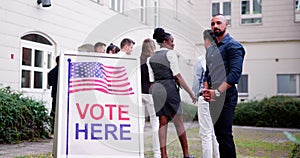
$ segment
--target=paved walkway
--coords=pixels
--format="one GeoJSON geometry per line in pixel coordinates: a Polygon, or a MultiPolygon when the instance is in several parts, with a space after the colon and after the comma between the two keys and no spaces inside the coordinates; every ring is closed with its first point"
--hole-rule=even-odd
{"type": "MultiPolygon", "coordinates": [[[[0,158],[11,158],[19,156],[33,155],[42,154],[48,154],[52,152],[53,144],[53,139],[46,139],[38,142],[26,142],[18,144],[10,145],[1,145],[0,143],[0,158]]],[[[286,137],[281,134],[277,134],[282,132],[287,131],[294,133],[300,133],[300,129],[296,129],[274,128],[270,128],[252,127],[238,126],[234,126],[233,129],[235,135],[247,135],[255,133],[265,133],[258,139],[261,139],[265,141],[282,142],[289,141],[286,137]]],[[[198,122],[194,122],[192,123],[184,125],[188,128],[193,128],[198,127],[198,122]]],[[[146,124],[145,131],[150,131],[151,126],[148,124],[146,124]]],[[[174,127],[170,126],[170,130],[174,130],[174,127]]],[[[146,134],[151,132],[145,132],[146,134]]]]}

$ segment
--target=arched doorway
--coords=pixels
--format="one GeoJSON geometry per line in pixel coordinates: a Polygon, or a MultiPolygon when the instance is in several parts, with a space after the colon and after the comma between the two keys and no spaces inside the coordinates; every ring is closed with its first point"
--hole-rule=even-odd
{"type": "Polygon", "coordinates": [[[55,62],[54,58],[56,57],[55,49],[55,45],[53,41],[46,36],[40,33],[29,33],[21,37],[20,59],[21,65],[20,63],[21,72],[20,70],[21,75],[20,86],[22,92],[27,96],[29,96],[35,99],[40,100],[46,103],[47,108],[50,108],[51,102],[50,92],[50,88],[47,83],[47,75],[50,70],[55,66],[55,62]]]}

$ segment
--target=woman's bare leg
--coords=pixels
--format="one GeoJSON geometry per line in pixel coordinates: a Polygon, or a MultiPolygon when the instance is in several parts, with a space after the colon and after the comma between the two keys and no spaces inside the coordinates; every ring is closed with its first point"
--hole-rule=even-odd
{"type": "Polygon", "coordinates": [[[177,133],[178,136],[180,141],[184,157],[188,157],[189,156],[188,149],[188,145],[186,133],[183,122],[183,115],[178,115],[178,114],[173,117],[173,121],[175,125],[177,133]]]}
{"type": "Polygon", "coordinates": [[[168,158],[167,153],[166,147],[167,135],[168,121],[168,117],[166,116],[159,116],[159,137],[160,143],[161,157],[164,158],[168,158]]]}

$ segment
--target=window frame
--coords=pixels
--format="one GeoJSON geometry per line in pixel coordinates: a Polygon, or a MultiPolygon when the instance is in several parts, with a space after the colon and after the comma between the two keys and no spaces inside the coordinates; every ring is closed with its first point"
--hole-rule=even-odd
{"type": "Polygon", "coordinates": [[[159,7],[160,3],[159,5],[159,0],[154,0],[154,25],[155,29],[157,27],[159,27],[159,7]]]}
{"type": "Polygon", "coordinates": [[[237,83],[238,96],[241,97],[248,97],[249,95],[249,75],[247,74],[242,74],[242,75],[238,84],[237,83]],[[242,77],[243,77],[246,76],[247,82],[246,84],[247,88],[246,86],[247,91],[245,92],[240,92],[238,86],[240,84],[242,77]]]}
{"type": "Polygon", "coordinates": [[[295,23],[299,23],[300,21],[300,0],[294,0],[294,21],[295,23]],[[296,1],[298,1],[298,5],[297,6],[296,1]],[[295,8],[298,7],[297,9],[295,8]],[[297,19],[298,16],[298,21],[297,19]]]}
{"type": "Polygon", "coordinates": [[[294,73],[289,74],[285,73],[278,73],[280,74],[276,74],[276,80],[277,92],[276,90],[277,94],[277,95],[292,96],[300,96],[300,74],[294,73]],[[278,76],[281,75],[295,75],[296,79],[296,92],[294,93],[279,93],[278,76]]]}
{"type": "Polygon", "coordinates": [[[147,6],[148,0],[142,0],[140,1],[141,11],[141,16],[140,19],[141,17],[140,21],[145,24],[147,23],[147,6]]]}
{"type": "Polygon", "coordinates": [[[91,0],[92,2],[102,5],[104,5],[104,0],[91,0]]]}
{"type": "Polygon", "coordinates": [[[174,11],[175,9],[174,18],[177,19],[178,19],[178,0],[173,0],[174,2],[174,11]]]}
{"type": "Polygon", "coordinates": [[[219,3],[219,13],[223,14],[224,13],[223,4],[226,2],[230,2],[230,7],[231,5],[230,10],[230,15],[224,15],[226,18],[228,22],[228,25],[230,28],[232,20],[231,18],[232,14],[232,1],[230,0],[212,0],[210,6],[210,15],[213,16],[212,13],[213,15],[213,6],[212,8],[213,3],[219,3]]]}
{"type": "Polygon", "coordinates": [[[47,89],[49,90],[50,88],[48,85],[48,80],[47,75],[48,77],[48,72],[56,65],[54,61],[55,61],[55,47],[50,45],[47,45],[35,42],[25,40],[21,40],[20,51],[21,51],[20,56],[20,77],[21,75],[20,84],[20,89],[25,92],[41,92],[47,89]],[[23,48],[27,48],[31,49],[31,65],[24,65],[22,64],[23,54],[23,48]],[[22,74],[23,70],[28,71],[30,72],[30,76],[29,87],[22,87],[22,74]],[[39,50],[43,52],[41,64],[42,64],[42,67],[36,67],[34,63],[35,61],[35,50],[39,50]],[[34,79],[35,72],[41,72],[42,74],[42,87],[40,88],[34,88],[35,84],[35,77],[34,79]],[[48,58],[50,57],[51,59],[48,58]],[[51,63],[48,62],[50,61],[51,63]]]}
{"type": "Polygon", "coordinates": [[[241,0],[240,3],[240,25],[262,25],[263,23],[263,18],[262,13],[263,15],[262,11],[263,13],[262,9],[263,11],[262,6],[262,0],[261,1],[261,13],[259,14],[254,14],[253,11],[254,11],[253,2],[255,0],[241,0]],[[250,4],[249,9],[249,14],[242,14],[242,2],[245,1],[249,1],[250,4]],[[261,22],[259,23],[242,23],[242,20],[247,19],[253,19],[256,18],[260,18],[261,20],[261,22]]]}
{"type": "Polygon", "coordinates": [[[119,13],[123,14],[124,12],[124,0],[110,0],[109,3],[109,8],[119,13]],[[120,6],[119,10],[118,7],[118,6],[120,6]],[[113,3],[114,1],[114,5],[113,7],[113,3]]]}

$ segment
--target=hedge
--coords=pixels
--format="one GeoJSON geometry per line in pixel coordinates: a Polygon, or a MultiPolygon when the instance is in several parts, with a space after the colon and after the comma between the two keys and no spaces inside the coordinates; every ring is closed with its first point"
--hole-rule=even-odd
{"type": "Polygon", "coordinates": [[[0,144],[7,143],[16,143],[23,140],[32,140],[38,138],[45,138],[49,136],[49,132],[50,118],[48,114],[48,111],[42,102],[37,101],[27,97],[22,96],[22,94],[17,92],[13,92],[9,86],[4,88],[0,88],[0,144]]]}
{"type": "Polygon", "coordinates": [[[294,128],[300,128],[300,99],[295,97],[279,96],[273,96],[275,97],[265,98],[260,101],[252,101],[238,104],[235,111],[234,122],[232,122],[236,125],[254,126],[267,127],[271,127],[294,128]]]}

